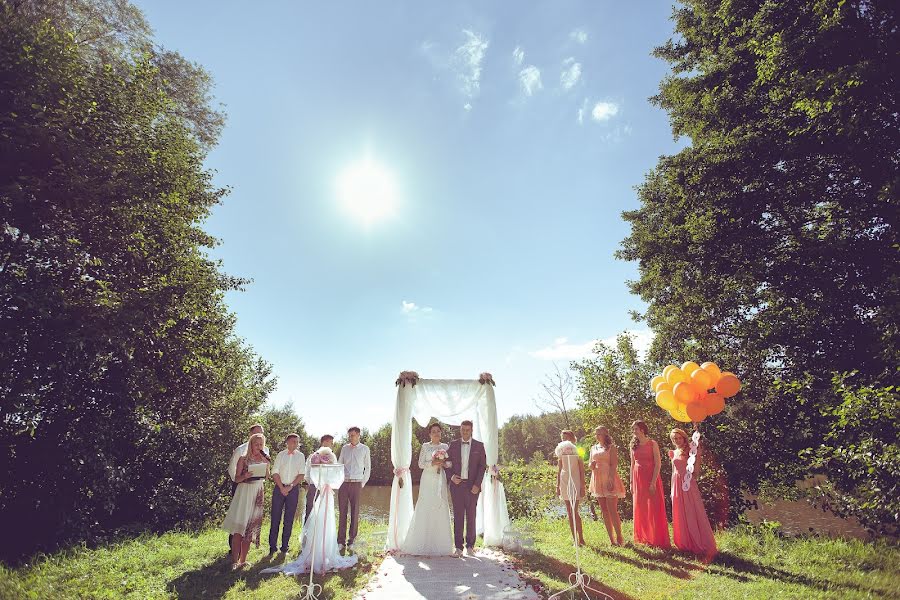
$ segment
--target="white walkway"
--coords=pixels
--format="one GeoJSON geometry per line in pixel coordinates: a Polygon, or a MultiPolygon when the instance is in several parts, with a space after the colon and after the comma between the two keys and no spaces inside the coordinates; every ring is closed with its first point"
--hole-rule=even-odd
{"type": "Polygon", "coordinates": [[[357,594],[356,600],[535,600],[539,599],[537,593],[523,581],[504,555],[494,550],[482,549],[473,557],[434,557],[388,556],[365,588],[357,594]]]}

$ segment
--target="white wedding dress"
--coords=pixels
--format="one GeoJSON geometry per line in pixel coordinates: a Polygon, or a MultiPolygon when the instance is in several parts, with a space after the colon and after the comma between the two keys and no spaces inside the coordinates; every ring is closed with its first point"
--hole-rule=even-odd
{"type": "Polygon", "coordinates": [[[453,550],[453,540],[450,516],[448,486],[443,468],[431,465],[432,454],[439,449],[447,451],[448,445],[443,443],[435,444],[428,442],[422,445],[419,458],[419,465],[423,470],[420,482],[418,498],[413,514],[408,532],[400,547],[402,553],[421,556],[431,556],[450,555],[453,550]]]}

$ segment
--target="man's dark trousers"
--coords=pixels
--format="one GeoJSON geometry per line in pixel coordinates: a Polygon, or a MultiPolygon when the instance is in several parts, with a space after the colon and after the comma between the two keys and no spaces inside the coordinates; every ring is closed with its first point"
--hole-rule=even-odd
{"type": "Polygon", "coordinates": [[[283,526],[281,552],[287,552],[289,548],[289,543],[296,511],[298,506],[300,486],[294,486],[286,496],[283,495],[277,486],[273,490],[271,508],[271,521],[269,539],[269,547],[271,551],[275,551],[278,535],[279,527],[281,524],[283,514],[283,526]]]}
{"type": "Polygon", "coordinates": [[[450,483],[451,496],[453,507],[454,533],[454,544],[457,549],[465,548],[470,549],[474,548],[476,541],[476,511],[479,494],[473,494],[471,489],[474,485],[470,480],[464,479],[458,484],[450,483]],[[464,534],[464,523],[465,525],[465,537],[464,534]]]}

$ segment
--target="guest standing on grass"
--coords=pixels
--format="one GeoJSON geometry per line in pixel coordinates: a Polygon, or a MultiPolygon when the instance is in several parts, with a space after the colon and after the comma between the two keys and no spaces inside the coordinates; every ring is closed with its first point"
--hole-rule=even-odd
{"type": "Polygon", "coordinates": [[[269,538],[269,547],[270,553],[275,553],[277,549],[276,545],[283,514],[283,526],[281,552],[287,553],[294,520],[299,501],[301,484],[304,478],[306,458],[298,448],[300,440],[299,435],[291,432],[286,439],[286,449],[281,451],[276,457],[272,472],[274,483],[271,506],[271,518],[269,538]]]}
{"type": "MultiPolygon", "coordinates": [[[[308,486],[306,496],[304,520],[304,527],[313,508],[317,493],[315,482],[307,478],[308,486]]],[[[334,437],[329,434],[325,434],[320,439],[320,447],[332,448],[334,437]]],[[[311,452],[310,456],[306,459],[305,473],[311,474],[311,463],[314,452],[311,452]]]]}
{"type": "Polygon", "coordinates": [[[232,550],[232,569],[237,569],[246,565],[247,554],[251,543],[255,543],[258,548],[264,509],[264,482],[268,472],[268,458],[263,452],[265,445],[265,438],[260,432],[250,437],[246,454],[238,459],[235,478],[237,489],[234,495],[222,526],[233,537],[232,550]]]}
{"type": "Polygon", "coordinates": [[[638,420],[632,424],[633,436],[631,442],[631,483],[633,498],[633,525],[635,542],[667,549],[671,547],[662,486],[660,475],[661,461],[658,444],[648,437],[648,428],[643,421],[638,420]]]}
{"type": "Polygon", "coordinates": [[[607,428],[599,425],[595,430],[595,436],[597,443],[591,448],[590,461],[591,474],[590,491],[593,497],[597,499],[601,509],[604,522],[612,545],[622,546],[624,542],[617,506],[619,499],[625,497],[625,489],[617,470],[618,464],[618,450],[607,428]]]}
{"type": "Polygon", "coordinates": [[[360,442],[360,428],[355,426],[348,429],[349,442],[342,447],[338,461],[345,466],[345,480],[338,491],[339,512],[338,543],[341,548],[348,546],[352,547],[358,531],[360,492],[367,482],[371,474],[371,461],[369,448],[364,444],[360,442]],[[347,530],[348,518],[349,516],[349,536],[347,530]]]}
{"type": "MultiPolygon", "coordinates": [[[[234,497],[237,488],[236,477],[238,460],[242,457],[246,455],[248,447],[248,442],[244,442],[234,449],[228,465],[228,473],[231,484],[230,497],[234,497]]],[[[252,426],[249,431],[249,436],[256,434],[264,434],[264,430],[262,425],[257,423],[252,426]]],[[[228,539],[229,549],[229,555],[231,555],[233,548],[233,536],[229,535],[228,539]]],[[[263,448],[263,454],[268,458],[269,453],[268,448],[263,448]]]]}
{"type": "Polygon", "coordinates": [[[579,505],[585,494],[585,475],[584,464],[577,450],[575,434],[570,430],[561,430],[561,441],[555,449],[555,453],[558,458],[558,466],[556,492],[557,496],[562,500],[566,508],[570,531],[577,545],[584,545],[582,522],[579,512],[579,505]]]}
{"type": "Polygon", "coordinates": [[[672,465],[671,489],[672,507],[672,531],[674,545],[680,550],[697,554],[710,561],[716,553],[716,543],[697,483],[699,473],[701,452],[699,445],[695,456],[694,469],[689,481],[688,490],[684,490],[684,484],[690,450],[688,435],[682,429],[674,428],[669,435],[675,449],[668,452],[672,465]]]}

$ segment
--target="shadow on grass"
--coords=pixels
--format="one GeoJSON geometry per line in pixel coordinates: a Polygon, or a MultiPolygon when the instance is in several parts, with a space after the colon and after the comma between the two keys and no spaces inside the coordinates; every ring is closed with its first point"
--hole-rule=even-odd
{"type": "Polygon", "coordinates": [[[633,558],[592,545],[588,545],[591,551],[601,557],[621,562],[640,569],[659,571],[676,578],[686,580],[691,578],[691,572],[700,568],[695,565],[675,559],[664,554],[658,557],[650,557],[645,555],[639,549],[633,548],[638,555],[653,562],[647,562],[633,558]]]}
{"type": "MultiPolygon", "coordinates": [[[[522,556],[516,556],[517,566],[526,566],[532,573],[536,572],[562,582],[568,587],[569,576],[577,571],[574,565],[543,554],[531,554],[526,558],[522,556]]],[[[636,600],[636,598],[616,589],[606,585],[601,582],[592,580],[589,585],[593,588],[600,591],[617,600],[636,600]]],[[[530,577],[519,568],[520,575],[530,583],[540,583],[536,578],[530,577]]],[[[591,598],[601,598],[605,600],[604,596],[592,594],[591,598]]]]}

